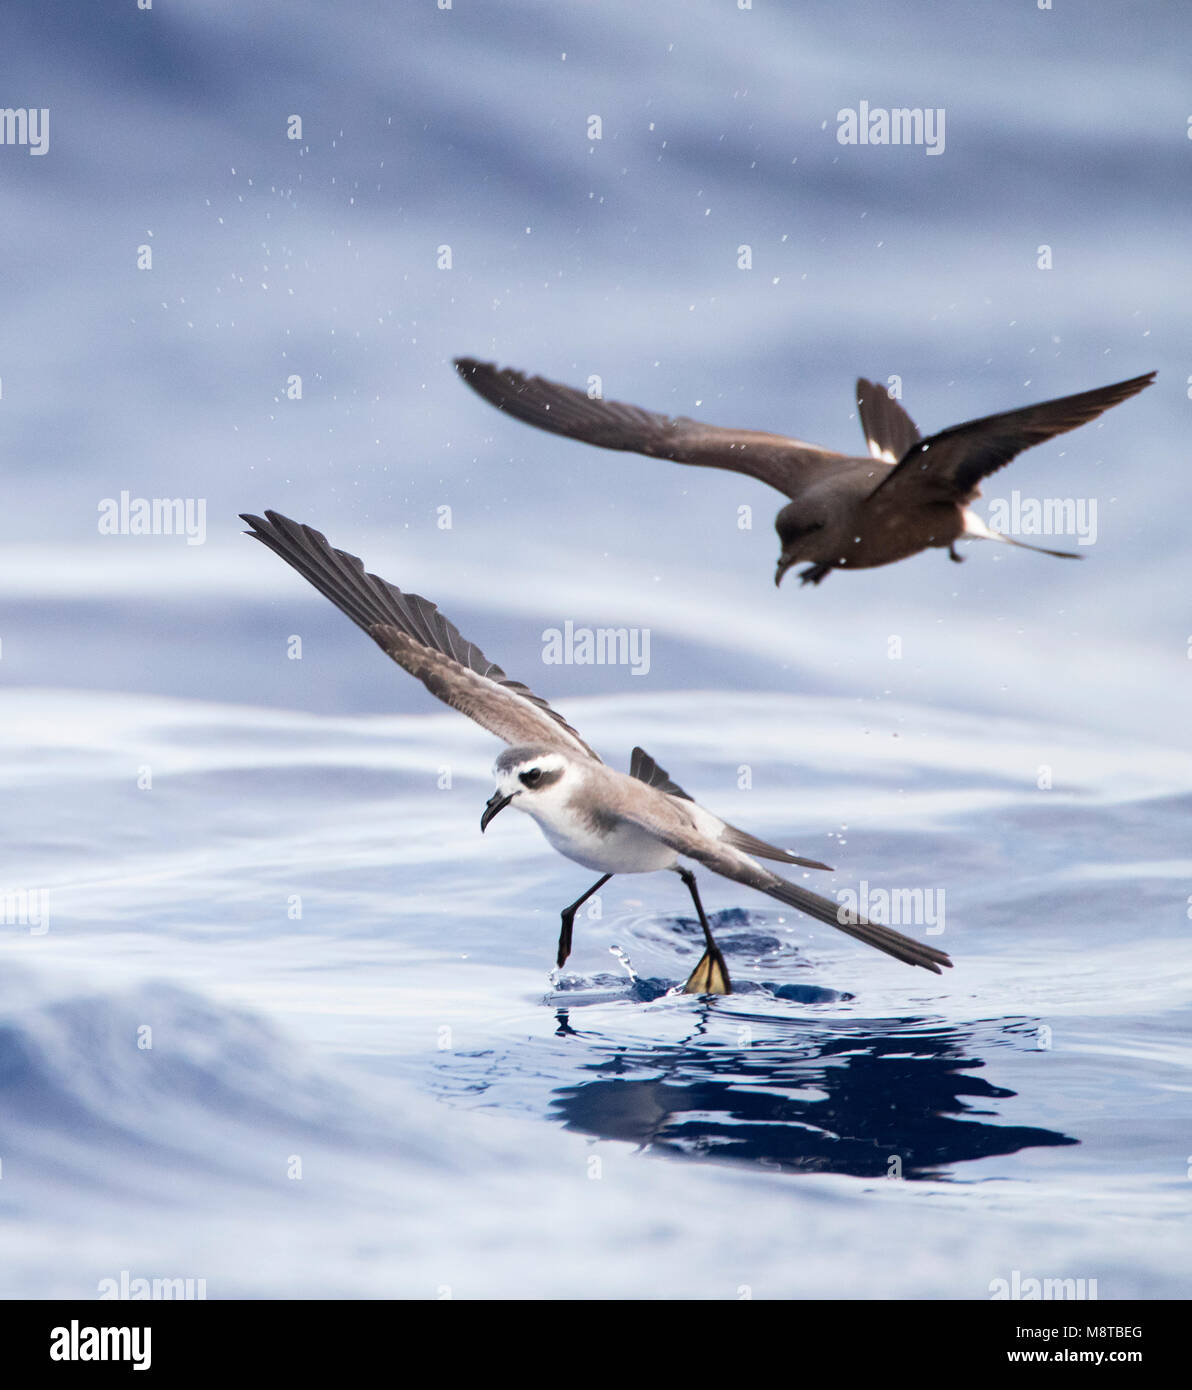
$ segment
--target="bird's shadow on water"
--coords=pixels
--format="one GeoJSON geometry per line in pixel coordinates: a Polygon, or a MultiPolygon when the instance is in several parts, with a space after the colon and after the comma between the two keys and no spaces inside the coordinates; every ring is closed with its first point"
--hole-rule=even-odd
{"type": "MultiPolygon", "coordinates": [[[[701,1039],[700,1028],[678,1045],[614,1048],[580,1067],[592,1078],[554,1091],[549,1112],[567,1128],[603,1138],[634,1142],[653,1151],[682,1157],[741,1162],[789,1172],[831,1172],[861,1177],[941,1178],[955,1165],[1034,1147],[1076,1144],[1079,1140],[1049,1129],[995,1123],[996,1103],[1016,1094],[972,1073],[983,1067],[962,1030],[912,1018],[858,1027],[816,1024],[791,1031],[786,1040],[730,1046],[701,1039]]],[[[559,1036],[575,1035],[565,1008],[557,1010],[559,1036]]]]}

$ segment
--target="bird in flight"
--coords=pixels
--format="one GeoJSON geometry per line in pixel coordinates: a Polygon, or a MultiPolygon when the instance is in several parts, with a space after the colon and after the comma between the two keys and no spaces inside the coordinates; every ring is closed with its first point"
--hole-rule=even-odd
{"type": "Polygon", "coordinates": [[[561,968],[570,953],[574,917],[579,907],[615,874],[675,870],[691,895],[704,936],[705,952],[684,985],[689,994],[732,993],[729,972],[711,931],[688,860],[771,897],[907,963],[938,973],[952,963],[947,954],[844,908],[778,875],[758,860],[828,870],[827,865],[789,853],[731,825],[700,806],[641,748],[634,748],[628,775],[608,767],[559,714],[521,683],[510,679],[429,602],[365,571],[361,559],[332,547],[323,534],[271,510],[262,517],[242,513],[252,535],[276,553],[368,634],[387,655],[422,682],[433,695],[463,713],[509,745],[494,763],[495,789],[480,818],[481,832],[508,805],[531,815],[555,850],[602,876],[563,912],[556,964],[561,968]]]}
{"type": "MultiPolygon", "coordinates": [[[[781,545],[775,580],[777,585],[792,566],[802,563],[801,582],[819,584],[832,570],[870,568],[889,564],[931,547],[947,548],[952,559],[961,561],[954,544],[964,537],[987,539],[1042,551],[989,528],[968,505],[980,494],[978,485],[1024,450],[1088,422],[1153,383],[1156,373],[961,424],[923,438],[905,410],[885,390],[862,378],[857,381],[857,399],[870,456],[849,456],[782,435],[707,425],[685,417],[672,417],[589,395],[583,391],[470,358],[458,358],[454,365],[465,382],[498,409],[538,428],[598,446],[745,474],[773,487],[790,499],[774,519],[781,545]]],[[[1045,554],[1078,559],[1072,552],[1043,550],[1045,554]]]]}

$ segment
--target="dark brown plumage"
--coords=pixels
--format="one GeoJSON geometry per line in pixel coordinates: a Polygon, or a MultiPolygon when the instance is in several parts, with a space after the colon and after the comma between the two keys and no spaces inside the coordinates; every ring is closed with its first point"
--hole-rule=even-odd
{"type": "Polygon", "coordinates": [[[795,563],[811,562],[802,579],[816,584],[834,569],[878,567],[933,547],[947,548],[956,560],[955,542],[964,537],[998,540],[1029,549],[1039,549],[991,530],[967,505],[979,495],[979,483],[1024,450],[1088,422],[1153,383],[1154,372],[1101,388],[968,422],[923,438],[901,405],[864,377],[857,382],[857,401],[871,456],[850,456],[778,434],[713,426],[587,395],[565,385],[463,357],[454,363],[462,379],[498,409],[538,428],[601,447],[744,474],[769,485],[792,500],[778,512],[775,523],[782,547],[775,582],[795,563]]]}

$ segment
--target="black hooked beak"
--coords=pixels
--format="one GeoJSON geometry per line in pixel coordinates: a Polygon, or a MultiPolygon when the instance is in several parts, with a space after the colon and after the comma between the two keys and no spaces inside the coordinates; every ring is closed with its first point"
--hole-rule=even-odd
{"type": "Polygon", "coordinates": [[[793,559],[788,559],[784,556],[779,560],[775,577],[775,583],[776,587],[780,587],[785,573],[797,562],[793,559]]]}
{"type": "Polygon", "coordinates": [[[503,795],[495,791],[492,796],[487,802],[480,821],[480,828],[483,833],[493,818],[513,800],[513,794],[503,795]]]}

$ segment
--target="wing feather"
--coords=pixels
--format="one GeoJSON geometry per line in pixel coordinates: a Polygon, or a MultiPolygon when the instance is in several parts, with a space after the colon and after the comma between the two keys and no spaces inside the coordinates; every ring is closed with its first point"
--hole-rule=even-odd
{"type": "Polygon", "coordinates": [[[1149,386],[1157,374],[1152,372],[1098,389],[1048,401],[955,426],[917,443],[869,494],[869,501],[888,488],[913,489],[917,494],[964,503],[975,497],[979,481],[997,471],[1026,449],[1086,423],[1149,386]]]}
{"type": "Polygon", "coordinates": [[[590,398],[585,392],[544,379],[469,358],[455,359],[456,371],[469,386],[498,409],[540,429],[605,448],[635,452],[676,462],[724,469],[751,476],[792,497],[816,476],[832,472],[844,455],[777,434],[712,426],[684,417],[671,417],[614,401],[590,398]]]}
{"type": "Polygon", "coordinates": [[[897,400],[891,397],[886,389],[863,378],[857,378],[856,389],[859,417],[871,456],[891,464],[897,464],[921,437],[919,430],[909,415],[897,400]]]}
{"type": "Polygon", "coordinates": [[[323,534],[271,510],[263,518],[242,513],[252,535],[281,557],[369,635],[396,662],[424,683],[430,692],[511,745],[536,743],[599,761],[598,756],[551,706],[521,683],[510,679],[453,625],[429,600],[403,591],[374,574],[368,573],[359,557],[334,549],[323,534]]]}

